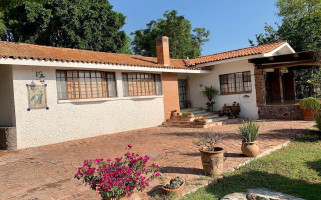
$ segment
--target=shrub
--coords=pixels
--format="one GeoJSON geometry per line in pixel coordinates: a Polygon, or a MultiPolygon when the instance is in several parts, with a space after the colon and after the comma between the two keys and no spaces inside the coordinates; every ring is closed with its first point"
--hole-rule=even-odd
{"type": "MultiPolygon", "coordinates": [[[[119,198],[123,196],[131,194],[136,189],[141,192],[145,187],[149,185],[149,181],[155,178],[160,176],[160,174],[157,170],[158,166],[154,164],[148,167],[146,165],[149,159],[148,155],[143,157],[138,154],[128,152],[123,157],[119,158],[115,158],[115,162],[109,159],[106,160],[102,159],[89,160],[85,160],[83,166],[78,168],[78,172],[75,176],[78,180],[82,178],[84,183],[89,184],[90,188],[94,190],[98,190],[102,198],[110,197],[119,198]]],[[[132,148],[132,146],[128,144],[128,150],[132,148]]]]}
{"type": "Polygon", "coordinates": [[[299,103],[301,105],[299,106],[303,109],[310,110],[316,110],[320,108],[320,101],[318,99],[311,97],[307,98],[302,99],[299,103]]]}
{"type": "Polygon", "coordinates": [[[194,121],[194,122],[205,123],[206,123],[206,117],[204,116],[200,117],[196,117],[194,121]]]}
{"type": "Polygon", "coordinates": [[[198,141],[194,141],[194,144],[198,146],[202,146],[207,148],[207,149],[211,151],[215,151],[216,147],[217,144],[221,141],[223,137],[220,133],[215,133],[211,128],[210,130],[203,132],[198,133],[198,141]]]}
{"type": "Polygon", "coordinates": [[[259,134],[259,126],[255,121],[251,120],[243,122],[241,126],[239,127],[239,131],[243,142],[252,142],[256,141],[259,134]]]}

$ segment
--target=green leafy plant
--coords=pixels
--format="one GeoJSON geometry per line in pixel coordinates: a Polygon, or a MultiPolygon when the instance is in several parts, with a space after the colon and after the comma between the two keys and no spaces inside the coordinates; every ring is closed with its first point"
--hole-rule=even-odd
{"type": "Polygon", "coordinates": [[[320,101],[318,99],[311,97],[306,98],[302,99],[299,103],[301,108],[303,109],[310,110],[316,110],[320,108],[320,101]]]}
{"type": "Polygon", "coordinates": [[[215,103],[214,98],[219,94],[219,90],[218,90],[212,86],[209,87],[205,86],[205,89],[202,91],[201,92],[203,95],[204,96],[208,98],[208,102],[206,103],[207,107],[208,110],[212,110],[215,103]]]}
{"type": "Polygon", "coordinates": [[[242,138],[242,141],[245,142],[252,142],[256,141],[259,134],[259,127],[260,127],[255,121],[251,120],[247,121],[244,121],[240,127],[239,128],[239,132],[242,138]]]}
{"type": "Polygon", "coordinates": [[[167,184],[163,187],[166,189],[176,189],[180,187],[184,182],[184,180],[180,177],[178,176],[170,180],[170,184],[167,184]]]}
{"type": "Polygon", "coordinates": [[[188,112],[183,112],[182,115],[183,117],[187,117],[192,115],[192,113],[188,112]]]}

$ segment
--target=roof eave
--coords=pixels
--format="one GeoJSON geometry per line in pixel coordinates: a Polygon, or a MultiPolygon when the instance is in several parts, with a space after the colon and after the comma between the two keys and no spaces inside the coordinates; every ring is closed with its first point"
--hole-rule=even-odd
{"type": "Polygon", "coordinates": [[[58,61],[42,60],[22,59],[4,58],[0,58],[0,65],[9,65],[30,66],[53,67],[61,69],[77,69],[106,70],[129,71],[139,71],[156,72],[160,72],[183,73],[189,73],[198,74],[209,73],[210,71],[209,70],[195,69],[191,69],[185,68],[187,69],[173,68],[160,67],[134,66],[127,65],[111,64],[90,63],[76,62],[68,62],[58,61]]]}

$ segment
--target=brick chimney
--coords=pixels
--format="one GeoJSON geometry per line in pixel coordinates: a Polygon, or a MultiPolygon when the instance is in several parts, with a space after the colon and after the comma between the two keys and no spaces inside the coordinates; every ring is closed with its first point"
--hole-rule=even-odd
{"type": "Polygon", "coordinates": [[[157,60],[158,64],[162,64],[166,66],[169,66],[170,64],[169,44],[169,38],[165,36],[161,36],[156,39],[157,58],[157,60]]]}

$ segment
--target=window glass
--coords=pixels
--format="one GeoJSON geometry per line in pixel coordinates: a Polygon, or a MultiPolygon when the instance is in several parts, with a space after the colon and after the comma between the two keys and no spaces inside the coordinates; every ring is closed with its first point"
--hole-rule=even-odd
{"type": "Polygon", "coordinates": [[[140,96],[157,95],[161,95],[162,93],[161,77],[159,74],[141,73],[123,73],[123,92],[124,96],[140,96]]]}
{"type": "Polygon", "coordinates": [[[248,72],[240,72],[228,74],[221,75],[219,76],[220,82],[220,89],[222,94],[226,93],[245,92],[249,92],[252,90],[251,81],[251,75],[250,71],[246,71],[248,72]]]}
{"type": "Polygon", "coordinates": [[[58,99],[84,99],[93,98],[116,97],[116,90],[115,73],[111,72],[93,71],[79,71],[75,70],[71,71],[67,71],[57,70],[56,74],[58,99]]]}

